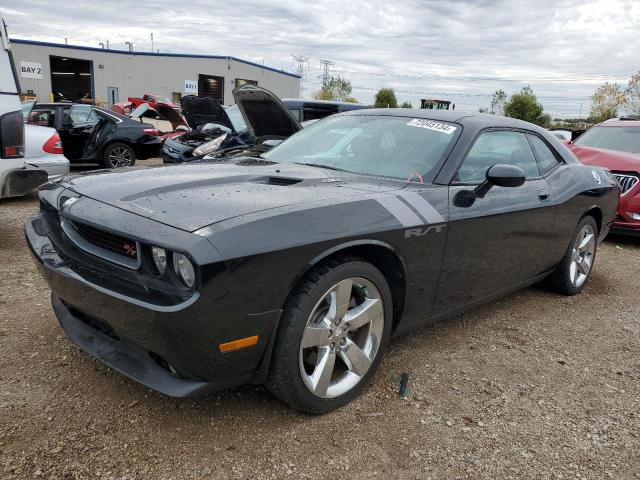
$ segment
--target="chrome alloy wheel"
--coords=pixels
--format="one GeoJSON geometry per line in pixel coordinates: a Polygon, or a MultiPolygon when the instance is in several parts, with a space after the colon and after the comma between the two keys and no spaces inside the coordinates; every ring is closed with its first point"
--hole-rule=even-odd
{"type": "Polygon", "coordinates": [[[384,308],[381,294],[371,281],[359,277],[353,277],[341,281],[326,292],[314,308],[307,322],[302,338],[299,353],[299,367],[304,384],[313,395],[322,398],[335,398],[348,392],[359,382],[369,369],[378,352],[384,329],[384,308]]]}
{"type": "Polygon", "coordinates": [[[587,224],[581,230],[576,239],[573,249],[572,256],[572,260],[569,271],[570,275],[570,280],[573,286],[577,288],[581,287],[587,279],[593,265],[594,256],[596,245],[596,238],[595,231],[592,225],[587,224]]]}
{"type": "Polygon", "coordinates": [[[130,150],[124,147],[120,146],[116,146],[109,152],[108,159],[109,165],[114,168],[125,167],[130,166],[132,162],[132,155],[130,150]]]}

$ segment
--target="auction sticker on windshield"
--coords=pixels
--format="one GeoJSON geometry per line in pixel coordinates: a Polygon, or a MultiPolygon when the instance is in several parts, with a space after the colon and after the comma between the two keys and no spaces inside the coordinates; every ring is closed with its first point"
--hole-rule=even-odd
{"type": "Polygon", "coordinates": [[[415,118],[411,120],[405,125],[428,129],[436,131],[447,134],[451,134],[456,131],[456,127],[442,123],[430,120],[425,120],[415,118]]]}

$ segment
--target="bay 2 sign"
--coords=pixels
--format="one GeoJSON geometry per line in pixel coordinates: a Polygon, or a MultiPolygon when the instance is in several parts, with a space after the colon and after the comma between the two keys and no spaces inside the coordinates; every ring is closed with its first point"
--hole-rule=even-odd
{"type": "Polygon", "coordinates": [[[20,64],[20,69],[21,77],[25,78],[38,79],[43,79],[43,73],[42,64],[40,63],[27,62],[21,61],[20,64]]]}

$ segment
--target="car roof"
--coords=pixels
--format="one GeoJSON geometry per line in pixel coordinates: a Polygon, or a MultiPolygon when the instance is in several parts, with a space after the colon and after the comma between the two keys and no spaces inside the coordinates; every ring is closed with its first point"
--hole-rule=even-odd
{"type": "Polygon", "coordinates": [[[48,103],[40,102],[36,102],[34,108],[39,106],[50,107],[48,108],[57,107],[70,107],[78,105],[83,105],[85,104],[66,103],[58,102],[60,103],[56,103],[46,102],[48,103]]]}
{"type": "Polygon", "coordinates": [[[450,110],[420,109],[392,108],[378,108],[345,112],[340,115],[379,115],[432,120],[437,120],[480,128],[495,127],[520,128],[537,131],[546,131],[538,126],[521,120],[499,115],[476,113],[467,113],[450,110]]]}
{"type": "Polygon", "coordinates": [[[310,99],[290,98],[284,98],[280,100],[286,105],[289,106],[316,105],[339,106],[358,108],[367,108],[367,106],[359,103],[344,102],[323,100],[310,99]]]}
{"type": "Polygon", "coordinates": [[[595,125],[598,127],[640,127],[640,120],[611,120],[595,125]]]}

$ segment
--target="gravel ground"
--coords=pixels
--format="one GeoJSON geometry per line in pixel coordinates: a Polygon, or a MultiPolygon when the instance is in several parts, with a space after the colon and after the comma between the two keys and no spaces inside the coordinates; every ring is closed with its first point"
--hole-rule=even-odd
{"type": "Polygon", "coordinates": [[[200,400],[177,400],[158,395],[109,370],[74,347],[63,335],[49,305],[49,290],[35,269],[24,242],[22,228],[27,218],[38,210],[36,196],[0,201],[0,262],[2,269],[0,304],[0,478],[102,479],[343,478],[358,479],[381,478],[421,479],[488,478],[602,479],[640,478],[640,310],[637,287],[640,273],[640,240],[609,238],[600,248],[592,281],[584,293],[568,299],[532,287],[456,318],[393,341],[371,386],[362,397],[336,412],[318,418],[296,413],[275,400],[263,387],[249,386],[200,400]],[[397,394],[401,373],[410,372],[410,396],[405,400],[397,394]]]}

